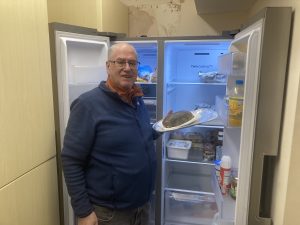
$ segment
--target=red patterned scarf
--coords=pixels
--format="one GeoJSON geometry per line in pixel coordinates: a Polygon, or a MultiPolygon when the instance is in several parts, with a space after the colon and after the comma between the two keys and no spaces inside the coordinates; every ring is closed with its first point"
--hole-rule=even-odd
{"type": "Polygon", "coordinates": [[[106,84],[109,89],[110,89],[114,92],[118,93],[122,100],[130,104],[132,104],[132,102],[133,98],[139,96],[143,96],[143,93],[141,88],[135,84],[134,84],[130,90],[115,86],[113,82],[108,78],[106,84]]]}

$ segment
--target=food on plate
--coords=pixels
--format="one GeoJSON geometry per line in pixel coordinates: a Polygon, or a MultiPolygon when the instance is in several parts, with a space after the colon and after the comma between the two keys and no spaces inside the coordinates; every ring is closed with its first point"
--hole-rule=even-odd
{"type": "Polygon", "coordinates": [[[179,112],[170,113],[164,118],[162,122],[163,126],[167,128],[171,128],[174,127],[179,126],[189,121],[194,118],[194,114],[189,111],[177,111],[179,112]]]}

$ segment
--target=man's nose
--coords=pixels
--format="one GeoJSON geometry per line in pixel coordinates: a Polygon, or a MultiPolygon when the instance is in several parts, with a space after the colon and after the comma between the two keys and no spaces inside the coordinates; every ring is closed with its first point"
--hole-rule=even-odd
{"type": "Polygon", "coordinates": [[[130,62],[126,62],[124,68],[124,69],[131,70],[129,63],[130,62]]]}

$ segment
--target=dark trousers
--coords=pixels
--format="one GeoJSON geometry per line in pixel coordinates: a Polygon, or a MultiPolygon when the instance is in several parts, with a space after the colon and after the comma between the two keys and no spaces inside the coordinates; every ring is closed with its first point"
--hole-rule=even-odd
{"type": "Polygon", "coordinates": [[[99,225],[148,225],[149,223],[150,205],[151,204],[147,203],[141,207],[135,209],[117,210],[103,207],[99,206],[94,206],[95,208],[95,212],[97,216],[99,225]]]}

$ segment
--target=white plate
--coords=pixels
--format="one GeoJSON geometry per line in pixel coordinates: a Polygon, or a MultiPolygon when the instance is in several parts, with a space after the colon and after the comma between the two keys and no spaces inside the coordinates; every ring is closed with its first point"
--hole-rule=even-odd
{"type": "Polygon", "coordinates": [[[164,127],[164,126],[162,123],[163,119],[155,123],[153,126],[154,129],[159,132],[164,132],[171,131],[188,127],[203,123],[216,119],[218,116],[217,112],[213,111],[215,110],[204,108],[200,109],[198,109],[190,112],[195,116],[191,120],[184,123],[182,125],[169,128],[164,127]]]}

